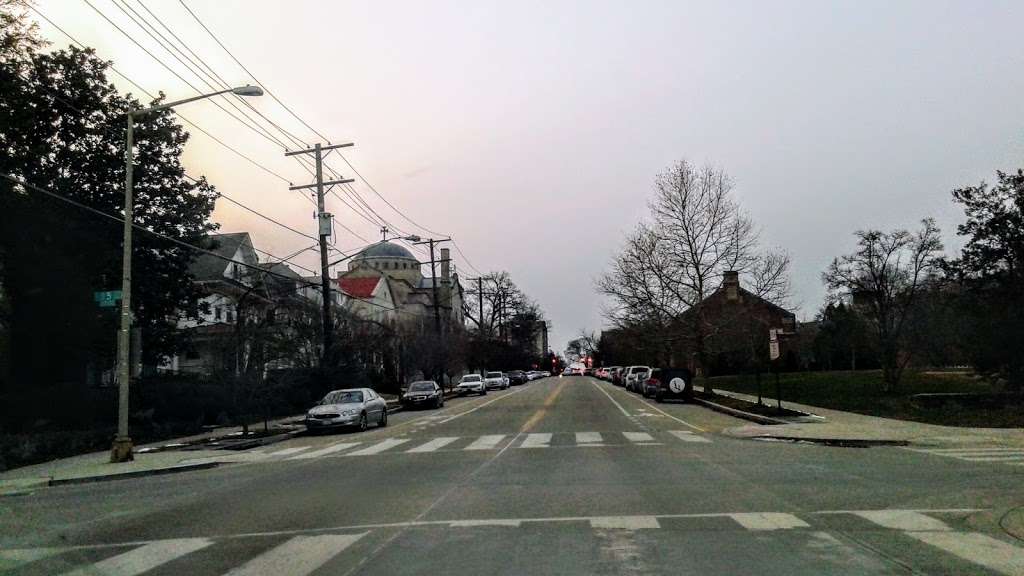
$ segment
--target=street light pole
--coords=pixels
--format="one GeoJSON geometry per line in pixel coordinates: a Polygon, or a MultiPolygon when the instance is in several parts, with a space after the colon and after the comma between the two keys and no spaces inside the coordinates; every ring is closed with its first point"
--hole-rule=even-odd
{"type": "Polygon", "coordinates": [[[131,289],[132,269],[131,265],[133,221],[133,131],[135,118],[152,112],[171,108],[178,105],[223,94],[230,92],[242,96],[261,96],[264,92],[257,86],[243,86],[197,96],[165,104],[128,112],[127,117],[126,145],[125,158],[126,163],[124,213],[120,328],[118,332],[117,369],[116,373],[119,387],[118,400],[118,430],[111,449],[110,461],[114,463],[133,461],[133,446],[128,431],[129,399],[129,386],[131,374],[130,357],[130,348],[132,320],[131,307],[131,289]]]}

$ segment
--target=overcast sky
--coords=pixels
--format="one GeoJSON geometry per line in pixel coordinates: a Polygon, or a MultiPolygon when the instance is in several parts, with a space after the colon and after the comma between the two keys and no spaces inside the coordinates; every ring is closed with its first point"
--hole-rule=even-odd
{"type": "MultiPolygon", "coordinates": [[[[601,329],[601,300],[592,286],[627,231],[644,216],[654,174],[677,159],[714,163],[733,175],[739,200],[761,227],[765,244],[790,251],[800,317],[812,317],[825,296],[819,275],[832,257],[851,249],[856,228],[912,226],[922,217],[936,216],[949,247],[959,246],[953,234],[960,212],[950,203],[950,190],[1024,165],[1024,43],[1022,2],[580,2],[386,1],[185,1],[255,76],[297,114],[334,142],[355,141],[348,158],[389,201],[426,228],[452,235],[479,271],[506,270],[542,306],[553,325],[552,346],[558,350],[581,329],[601,329]]],[[[311,205],[278,180],[195,132],[184,162],[192,175],[205,174],[220,190],[298,229],[315,231],[311,205]]],[[[38,9],[146,88],[176,99],[196,94],[78,0],[38,0],[38,9]]],[[[310,178],[280,150],[207,103],[195,103],[180,111],[216,136],[298,184],[310,178]]],[[[227,81],[241,85],[251,80],[199,27],[177,0],[141,0],[227,81]]],[[[252,232],[256,247],[284,257],[312,243],[221,201],[214,215],[224,231],[252,232]]],[[[202,86],[107,0],[90,1],[197,86],[202,86]]],[[[315,136],[267,96],[251,100],[259,111],[310,143],[315,136]]],[[[376,228],[331,197],[327,206],[341,221],[368,240],[380,239],[376,228]]],[[[411,233],[426,234],[395,213],[361,183],[356,188],[382,216],[411,233]]],[[[43,21],[40,30],[58,47],[67,39],[43,21]]],[[[336,241],[344,249],[366,243],[341,230],[336,241]]],[[[456,266],[464,276],[477,273],[456,253],[456,266]]],[[[309,251],[296,261],[315,269],[317,256],[309,251]]]]}

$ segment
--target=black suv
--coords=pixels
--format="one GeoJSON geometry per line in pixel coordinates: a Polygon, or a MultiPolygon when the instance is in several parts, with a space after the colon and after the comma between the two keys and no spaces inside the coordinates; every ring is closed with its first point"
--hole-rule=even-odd
{"type": "Polygon", "coordinates": [[[529,379],[525,372],[519,370],[515,370],[507,373],[510,383],[510,385],[519,385],[527,383],[529,379]]]}

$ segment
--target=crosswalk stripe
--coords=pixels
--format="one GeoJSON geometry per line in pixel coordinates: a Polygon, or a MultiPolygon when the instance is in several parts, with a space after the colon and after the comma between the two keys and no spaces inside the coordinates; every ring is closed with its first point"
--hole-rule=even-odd
{"type": "Polygon", "coordinates": [[[736,513],[728,515],[734,520],[746,529],[759,531],[810,527],[807,523],[792,514],[784,513],[736,513]]]}
{"type": "Polygon", "coordinates": [[[656,516],[610,516],[608,517],[596,517],[590,519],[591,527],[595,529],[621,529],[626,530],[649,529],[656,529],[661,527],[656,516]]]}
{"type": "Polygon", "coordinates": [[[946,524],[937,519],[918,512],[906,510],[873,510],[855,512],[855,514],[874,523],[886,528],[907,531],[948,531],[952,529],[946,524]]]}
{"type": "Polygon", "coordinates": [[[1024,573],[1024,549],[980,533],[935,532],[922,531],[920,532],[906,532],[908,536],[952,554],[966,560],[1004,574],[1018,576],[1024,573]]]}
{"type": "Polygon", "coordinates": [[[552,433],[532,433],[527,435],[520,447],[523,448],[545,448],[549,447],[552,436],[552,433]]]}
{"type": "Polygon", "coordinates": [[[333,534],[310,536],[296,536],[230,571],[224,576],[255,576],[267,574],[273,574],[277,576],[306,576],[316,570],[364,536],[366,532],[359,534],[347,534],[343,535],[333,534]]]}
{"type": "Polygon", "coordinates": [[[623,436],[627,439],[632,442],[651,442],[655,439],[649,434],[645,432],[622,432],[623,436]]]}
{"type": "Polygon", "coordinates": [[[597,432],[577,432],[575,434],[577,444],[583,444],[598,443],[602,442],[602,435],[597,432]]]}
{"type": "Polygon", "coordinates": [[[505,437],[505,435],[485,435],[480,437],[464,449],[467,450],[485,450],[494,449],[505,437]]]}
{"type": "Polygon", "coordinates": [[[684,431],[674,430],[669,432],[670,434],[683,441],[698,443],[709,443],[712,441],[707,438],[698,435],[690,431],[684,431]]]}
{"type": "Polygon", "coordinates": [[[348,449],[359,445],[361,442],[341,442],[329,446],[325,448],[311,452],[300,454],[291,458],[293,460],[306,459],[310,459],[328,455],[348,449]]]}
{"type": "Polygon", "coordinates": [[[12,570],[21,565],[33,562],[55,555],[62,553],[66,549],[58,548],[36,548],[32,549],[20,549],[0,550],[0,571],[5,571],[12,570]]]}
{"type": "Polygon", "coordinates": [[[311,446],[302,446],[296,447],[288,448],[268,453],[264,456],[268,457],[278,457],[291,455],[300,452],[307,450],[311,448],[311,446]]]}
{"type": "Polygon", "coordinates": [[[435,438],[421,445],[408,450],[405,452],[414,453],[432,452],[441,448],[458,440],[458,437],[438,437],[440,438],[435,438]]]}
{"type": "Polygon", "coordinates": [[[88,566],[79,568],[66,574],[66,576],[86,576],[100,574],[107,576],[135,576],[141,574],[180,557],[210,545],[212,541],[202,538],[166,540],[150,543],[122,554],[111,557],[88,566]]]}
{"type": "Polygon", "coordinates": [[[393,438],[391,439],[387,439],[366,448],[352,452],[347,453],[346,456],[355,456],[372,455],[380,453],[407,442],[409,441],[409,439],[399,438],[393,438]]]}

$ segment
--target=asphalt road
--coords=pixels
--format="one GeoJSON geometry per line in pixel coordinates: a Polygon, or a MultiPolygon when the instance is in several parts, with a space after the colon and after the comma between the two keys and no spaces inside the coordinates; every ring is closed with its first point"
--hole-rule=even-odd
{"type": "Polygon", "coordinates": [[[340,574],[698,574],[702,575],[897,574],[1024,574],[1024,544],[1000,529],[999,518],[1024,501],[1024,468],[997,462],[977,463],[895,447],[849,448],[733,439],[719,432],[746,423],[693,405],[657,404],[588,377],[546,379],[481,397],[452,400],[442,409],[398,413],[386,428],[296,438],[251,452],[251,462],[189,473],[47,489],[25,496],[0,498],[0,572],[19,574],[340,574]]]}

